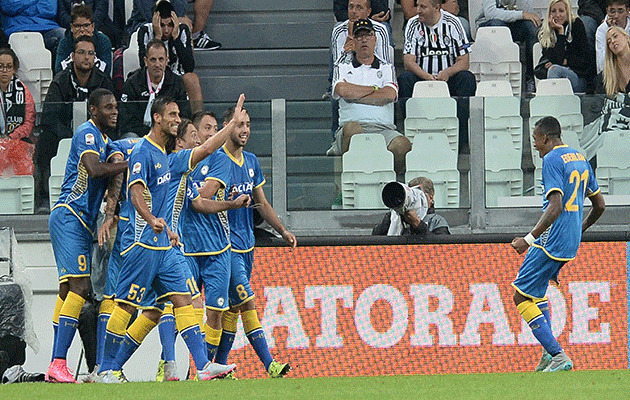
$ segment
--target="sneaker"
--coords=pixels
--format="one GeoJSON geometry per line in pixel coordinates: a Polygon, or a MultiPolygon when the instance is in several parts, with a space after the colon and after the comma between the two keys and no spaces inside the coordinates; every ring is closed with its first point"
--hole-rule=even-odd
{"type": "Polygon", "coordinates": [[[98,366],[96,366],[93,371],[84,377],[82,381],[84,383],[94,383],[98,382],[98,366]]]}
{"type": "Polygon", "coordinates": [[[535,369],[535,372],[541,372],[551,363],[552,357],[544,348],[543,352],[538,364],[535,369]]]}
{"type": "Polygon", "coordinates": [[[526,83],[525,88],[525,92],[528,93],[535,93],[536,91],[535,81],[533,80],[527,80],[526,83]]]}
{"type": "Polygon", "coordinates": [[[213,41],[203,30],[199,32],[199,36],[193,42],[194,47],[197,49],[213,50],[221,48],[221,43],[213,41]]]}
{"type": "Polygon", "coordinates": [[[235,370],[236,366],[235,364],[223,365],[212,362],[208,362],[204,368],[204,369],[197,372],[197,376],[199,380],[210,380],[216,378],[222,377],[235,370]]]}
{"type": "Polygon", "coordinates": [[[542,372],[550,372],[569,371],[573,369],[573,363],[567,354],[563,351],[558,354],[552,357],[550,364],[542,372]]]}
{"type": "Polygon", "coordinates": [[[66,359],[54,359],[52,363],[51,363],[45,376],[45,380],[48,382],[63,383],[77,383],[72,374],[69,370],[66,363],[66,359]]]}
{"type": "Polygon", "coordinates": [[[176,363],[173,359],[172,361],[168,361],[163,364],[163,382],[168,381],[179,381],[179,379],[177,375],[177,368],[176,363]]]}
{"type": "Polygon", "coordinates": [[[226,375],[215,378],[213,379],[216,380],[238,380],[238,379],[235,375],[235,371],[233,370],[226,374],[226,375]]]}
{"type": "Polygon", "coordinates": [[[326,155],[327,156],[337,156],[341,155],[341,150],[338,145],[337,142],[337,140],[335,140],[331,145],[331,147],[327,150],[326,155]]]}
{"type": "MultiPolygon", "coordinates": [[[[110,384],[120,384],[124,382],[111,370],[107,370],[99,373],[97,382],[101,383],[110,384]]],[[[121,371],[116,371],[119,372],[121,371]]]]}
{"type": "Polygon", "coordinates": [[[128,383],[129,381],[126,377],[122,370],[118,370],[120,371],[113,371],[113,375],[117,377],[122,383],[128,383]]]}
{"type": "Polygon", "coordinates": [[[39,382],[44,381],[45,377],[45,373],[29,373],[25,371],[20,365],[16,365],[6,369],[2,377],[2,383],[5,384],[17,383],[30,382],[39,382]]]}
{"type": "Polygon", "coordinates": [[[164,380],[164,367],[165,361],[161,359],[159,360],[158,369],[156,375],[156,381],[159,382],[163,382],[164,380]]]}
{"type": "Polygon", "coordinates": [[[332,98],[332,94],[330,90],[328,91],[326,91],[322,96],[322,100],[325,101],[330,101],[332,98]]]}
{"type": "Polygon", "coordinates": [[[285,376],[291,369],[290,365],[287,363],[281,363],[274,361],[272,361],[267,371],[270,378],[281,378],[285,376]]]}

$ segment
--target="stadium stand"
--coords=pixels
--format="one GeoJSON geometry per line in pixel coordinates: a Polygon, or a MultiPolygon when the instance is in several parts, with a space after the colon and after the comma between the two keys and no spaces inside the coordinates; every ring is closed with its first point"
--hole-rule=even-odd
{"type": "Polygon", "coordinates": [[[17,55],[20,60],[20,65],[17,74],[21,81],[25,83],[31,92],[36,105],[37,111],[41,111],[41,105],[46,95],[53,77],[51,66],[51,52],[44,47],[44,41],[40,32],[15,32],[9,38],[9,43],[17,55]]]}
{"type": "Polygon", "coordinates": [[[630,191],[630,159],[627,154],[630,154],[630,131],[622,130],[614,130],[606,132],[602,147],[597,151],[597,163],[596,176],[602,193],[613,195],[627,195],[630,191]]]}

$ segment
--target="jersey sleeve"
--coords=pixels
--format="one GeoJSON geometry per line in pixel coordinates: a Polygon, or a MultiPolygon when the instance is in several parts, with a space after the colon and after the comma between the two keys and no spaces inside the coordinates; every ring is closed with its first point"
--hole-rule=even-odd
{"type": "Polygon", "coordinates": [[[221,183],[222,187],[227,189],[230,179],[231,167],[230,162],[231,162],[227,155],[223,154],[219,152],[215,152],[211,158],[210,157],[210,162],[208,174],[206,176],[205,180],[215,180],[221,183]]]}
{"type": "Polygon", "coordinates": [[[200,195],[191,178],[189,176],[186,181],[187,182],[186,189],[186,196],[191,202],[197,199],[200,195]]]}
{"type": "Polygon", "coordinates": [[[192,149],[183,149],[171,154],[170,168],[173,173],[177,175],[181,175],[193,169],[191,167],[192,157],[192,149]]]}
{"type": "Polygon", "coordinates": [[[254,175],[253,180],[254,184],[254,188],[257,188],[263,186],[266,181],[261,169],[260,164],[257,158],[254,157],[254,175]]]}
{"type": "Polygon", "coordinates": [[[124,152],[120,149],[118,141],[112,141],[108,143],[107,148],[107,161],[108,161],[116,154],[120,154],[123,158],[124,156],[124,152]]]}
{"type": "Polygon", "coordinates": [[[585,190],[585,193],[587,197],[593,196],[594,195],[600,192],[596,177],[595,176],[589,162],[588,166],[589,176],[585,190]]]}
{"type": "Polygon", "coordinates": [[[405,29],[404,38],[404,42],[403,53],[404,55],[408,54],[412,54],[417,56],[416,51],[417,47],[415,31],[418,26],[417,17],[414,17],[409,20],[405,29]]]}
{"type": "Polygon", "coordinates": [[[138,149],[138,151],[133,151],[130,157],[129,162],[129,173],[128,188],[134,184],[140,181],[146,188],[147,186],[149,169],[151,165],[151,163],[147,155],[143,154],[143,152],[138,149]]]}
{"type": "Polygon", "coordinates": [[[545,157],[543,161],[542,179],[544,183],[544,193],[545,199],[553,191],[558,191],[564,195],[563,186],[564,188],[564,176],[563,161],[558,157],[552,156],[550,157],[545,157]]]}
{"type": "Polygon", "coordinates": [[[84,153],[94,153],[100,156],[99,141],[95,134],[101,134],[91,129],[79,129],[72,138],[76,148],[78,154],[80,159],[84,153]]]}

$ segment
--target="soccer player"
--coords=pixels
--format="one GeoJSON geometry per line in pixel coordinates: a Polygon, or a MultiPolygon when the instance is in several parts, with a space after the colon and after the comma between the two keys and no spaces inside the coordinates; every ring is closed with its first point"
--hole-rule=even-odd
{"type": "MultiPolygon", "coordinates": [[[[254,235],[253,208],[242,208],[228,211],[231,246],[230,254],[231,260],[231,271],[229,291],[230,310],[223,313],[223,330],[215,362],[225,364],[235,336],[239,312],[241,315],[244,328],[247,337],[270,377],[275,378],[284,376],[290,369],[289,363],[278,363],[271,357],[263,330],[257,314],[254,295],[250,285],[255,241],[254,235]]],[[[266,199],[262,188],[265,182],[257,157],[253,154],[243,150],[250,135],[250,119],[248,114],[219,151],[227,155],[230,161],[231,196],[246,194],[253,197],[253,201],[261,216],[279,233],[292,250],[297,246],[297,238],[283,226],[272,207],[266,199]]],[[[224,115],[224,125],[233,121],[234,108],[229,108],[224,115]]]]}
{"type": "Polygon", "coordinates": [[[596,222],[605,210],[605,203],[590,165],[583,155],[564,144],[561,139],[561,128],[557,119],[549,116],[543,118],[536,123],[533,134],[534,146],[543,160],[542,182],[544,195],[543,204],[543,213],[536,225],[525,237],[516,237],[510,245],[520,254],[524,253],[531,245],[512,285],[516,290],[513,298],[518,311],[529,325],[534,335],[544,348],[542,357],[535,370],[547,372],[566,371],[573,369],[573,363],[552,334],[548,302],[545,295],[550,279],[558,284],[558,274],[565,263],[573,259],[577,252],[583,232],[596,222]],[[586,218],[582,221],[584,199],[585,195],[591,200],[592,206],[586,218]]]}
{"type": "Polygon", "coordinates": [[[88,104],[92,119],[79,126],[73,137],[65,172],[60,196],[50,215],[49,224],[50,235],[59,275],[60,286],[53,316],[54,339],[53,344],[53,359],[46,374],[46,380],[50,382],[77,383],[66,366],[66,356],[78,325],[78,318],[86,297],[90,289],[90,269],[93,237],[100,203],[103,199],[108,177],[114,176],[127,169],[127,163],[109,164],[105,162],[108,139],[106,131],[116,127],[118,113],[116,100],[112,92],[106,89],[97,89],[90,95],[88,104]]]}
{"type": "MultiPolygon", "coordinates": [[[[186,281],[185,267],[173,246],[179,244],[179,237],[168,226],[173,210],[169,205],[168,197],[170,180],[183,175],[180,171],[190,171],[202,159],[220,145],[220,134],[200,147],[181,153],[174,162],[169,162],[165,148],[169,141],[174,140],[180,120],[178,107],[172,98],[162,97],[155,100],[151,108],[152,126],[148,135],[134,147],[129,160],[130,168],[127,188],[128,194],[122,211],[121,220],[126,221],[121,238],[123,263],[116,290],[116,305],[107,323],[103,362],[99,376],[106,383],[122,382],[120,377],[114,374],[114,366],[132,354],[153,327],[157,324],[156,320],[143,312],[130,327],[126,329],[131,316],[151,289],[155,290],[158,304],[168,299],[172,302],[176,325],[195,361],[198,379],[206,380],[221,376],[234,370],[236,365],[224,366],[210,362],[205,352],[200,330],[193,311],[192,300],[186,281]]],[[[245,101],[242,95],[238,103],[245,101]]]]}

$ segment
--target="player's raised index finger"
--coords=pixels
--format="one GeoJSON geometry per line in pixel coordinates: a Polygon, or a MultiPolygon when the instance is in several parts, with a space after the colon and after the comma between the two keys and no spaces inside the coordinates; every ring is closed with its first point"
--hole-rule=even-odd
{"type": "Polygon", "coordinates": [[[237,102],[236,109],[237,110],[241,110],[244,104],[245,98],[245,96],[242,92],[242,95],[241,93],[237,102]]]}

